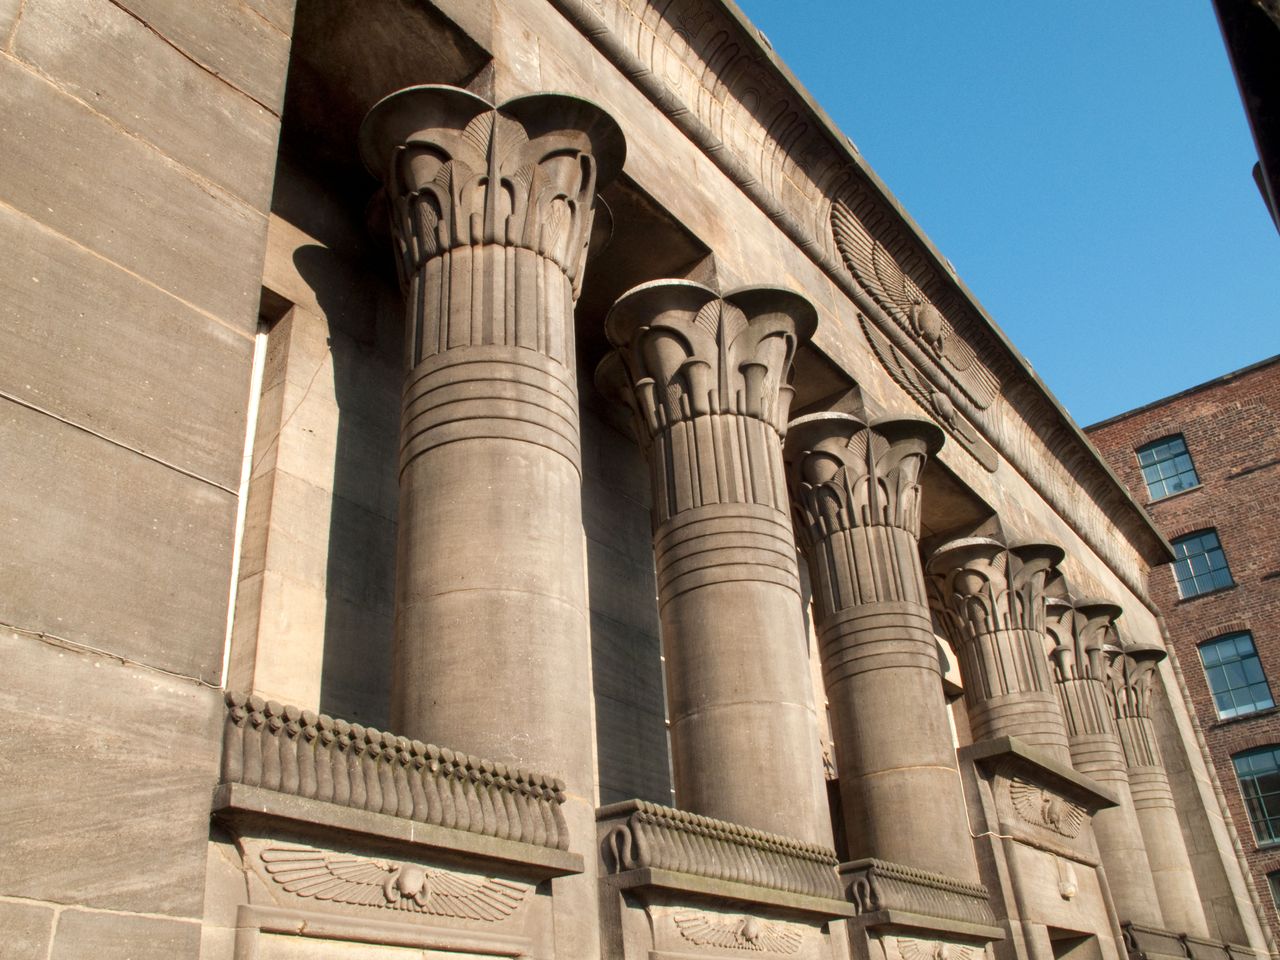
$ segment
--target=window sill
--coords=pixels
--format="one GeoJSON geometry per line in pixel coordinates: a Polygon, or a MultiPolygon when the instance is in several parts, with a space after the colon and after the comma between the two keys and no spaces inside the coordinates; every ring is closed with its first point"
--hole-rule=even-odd
{"type": "MultiPolygon", "coordinates": [[[[1280,714],[1280,706],[1273,705],[1272,707],[1264,708],[1247,713],[1240,714],[1227,718],[1217,718],[1210,722],[1210,729],[1216,729],[1247,721],[1272,717],[1280,714]]],[[[1274,843],[1280,847],[1280,839],[1274,843]]]]}
{"type": "Polygon", "coordinates": [[[1182,489],[1159,498],[1149,500],[1147,505],[1149,507],[1164,503],[1189,493],[1195,492],[1204,488],[1203,482],[1196,485],[1182,489]]]}
{"type": "Polygon", "coordinates": [[[1216,596],[1228,592],[1237,588],[1239,583],[1233,583],[1227,586],[1186,597],[1180,597],[1175,601],[1176,605],[1185,604],[1208,597],[1216,596]]]}

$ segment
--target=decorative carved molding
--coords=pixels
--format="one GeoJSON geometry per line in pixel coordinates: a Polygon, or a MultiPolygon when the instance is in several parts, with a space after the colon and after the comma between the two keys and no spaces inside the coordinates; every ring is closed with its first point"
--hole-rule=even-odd
{"type": "Polygon", "coordinates": [[[726,917],[722,915],[691,911],[674,914],[673,921],[682,937],[695,945],[790,955],[798,952],[803,942],[803,933],[795,927],[746,915],[739,917],[726,917]]]}
{"type": "Polygon", "coordinates": [[[896,936],[887,936],[883,938],[890,960],[974,960],[984,952],[978,947],[937,940],[916,939],[896,936]]]}
{"type": "Polygon", "coordinates": [[[737,12],[706,0],[663,6],[640,0],[551,0],[554,5],[811,258],[831,276],[880,334],[871,344],[894,377],[984,465],[995,464],[987,439],[1119,574],[1137,595],[1145,596],[1144,572],[1135,552],[1114,535],[1118,524],[1149,559],[1164,554],[1160,537],[1084,437],[958,281],[947,263],[880,187],[851,144],[795,86],[787,71],[762,49],[759,34],[737,12]],[[912,278],[945,317],[956,341],[973,336],[972,349],[985,360],[1002,393],[984,412],[948,374],[933,349],[894,319],[855,280],[841,258],[831,226],[831,211],[837,199],[853,210],[863,195],[875,205],[862,221],[873,237],[891,251],[903,237],[929,271],[912,278]]]}
{"type": "Polygon", "coordinates": [[[858,914],[866,914],[895,909],[937,918],[990,925],[994,920],[987,891],[982,885],[876,859],[865,859],[841,865],[840,874],[858,914]]]}
{"type": "Polygon", "coordinates": [[[236,692],[225,693],[226,710],[221,771],[222,782],[237,783],[473,833],[563,850],[568,848],[568,833],[560,807],[565,800],[564,785],[560,780],[293,707],[236,692]]]}
{"type": "Polygon", "coordinates": [[[1008,779],[1008,789],[1012,806],[1022,820],[1027,823],[1042,827],[1067,838],[1077,838],[1089,816],[1085,808],[1036,783],[1017,777],[1008,779]]]}
{"type": "Polygon", "coordinates": [[[757,504],[786,513],[787,505],[779,447],[794,390],[788,385],[796,352],[816,327],[816,314],[806,299],[785,290],[751,286],[721,294],[691,281],[661,280],[636,287],[617,300],[605,321],[606,334],[616,349],[601,365],[596,377],[601,390],[632,409],[636,434],[649,460],[652,474],[655,527],[684,512],[713,504],[757,504]]]}
{"type": "Polygon", "coordinates": [[[519,909],[531,888],[496,878],[480,877],[403,862],[337,853],[310,847],[272,845],[262,850],[259,856],[268,875],[286,891],[300,897],[352,905],[487,922],[503,921],[519,909]]]}
{"type": "Polygon", "coordinates": [[[599,810],[601,821],[619,821],[607,831],[603,843],[607,868],[612,873],[644,868],[654,868],[780,890],[815,897],[838,899],[841,894],[835,871],[838,861],[833,850],[636,799],[599,810]]]}

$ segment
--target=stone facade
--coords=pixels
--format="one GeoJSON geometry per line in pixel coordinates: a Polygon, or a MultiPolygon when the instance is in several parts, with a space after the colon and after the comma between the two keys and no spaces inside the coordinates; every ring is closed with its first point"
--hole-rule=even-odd
{"type": "Polygon", "coordinates": [[[1280,933],[1280,920],[1267,875],[1280,871],[1280,846],[1254,833],[1231,758],[1250,750],[1280,744],[1280,712],[1272,705],[1224,713],[1216,703],[1200,654],[1200,646],[1227,635],[1249,632],[1263,673],[1273,690],[1280,675],[1280,562],[1273,545],[1280,536],[1280,511],[1272,506],[1280,452],[1280,358],[1273,358],[1088,428],[1090,436],[1120,477],[1148,509],[1156,525],[1171,539],[1205,529],[1216,529],[1234,585],[1181,599],[1171,566],[1152,570],[1151,593],[1162,611],[1204,738],[1212,755],[1244,856],[1249,864],[1260,912],[1275,935],[1280,933]],[[1152,501],[1135,453],[1140,447],[1169,436],[1182,436],[1197,475],[1197,484],[1152,501]]]}
{"type": "Polygon", "coordinates": [[[476,957],[677,959],[746,956],[883,960],[1155,956],[1238,959],[1270,950],[1146,579],[1169,546],[913,222],[732,4],[635,0],[253,0],[237,5],[119,0],[0,0],[0,105],[9,147],[0,166],[0,284],[3,518],[0,607],[7,742],[0,802],[0,921],[7,956],[245,960],[476,957]]]}

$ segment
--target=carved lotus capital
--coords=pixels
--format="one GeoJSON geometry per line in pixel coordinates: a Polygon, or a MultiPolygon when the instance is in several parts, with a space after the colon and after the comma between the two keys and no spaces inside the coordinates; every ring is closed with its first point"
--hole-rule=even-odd
{"type": "Polygon", "coordinates": [[[809,339],[817,324],[816,312],[807,300],[791,291],[765,287],[745,287],[722,294],[700,284],[682,280],[658,280],[631,289],[614,304],[605,322],[606,335],[615,349],[600,366],[595,379],[602,392],[627,404],[635,412],[639,436],[645,445],[676,423],[710,415],[737,415],[765,422],[779,435],[784,433],[793,392],[788,383],[796,350],[809,339]]]}
{"type": "Polygon", "coordinates": [[[1045,631],[1046,584],[1065,555],[1060,546],[1044,543],[1027,543],[1009,546],[991,538],[969,537],[947,543],[938,549],[929,560],[926,569],[932,602],[952,640],[959,642],[1005,629],[1019,628],[1041,633],[1045,631]]]}
{"type": "Polygon", "coordinates": [[[820,413],[799,418],[789,425],[784,451],[791,496],[801,534],[816,542],[833,531],[872,526],[898,527],[918,537],[920,522],[920,476],[927,459],[942,447],[943,431],[930,421],[913,418],[888,419],[869,423],[843,413],[820,413]]]}
{"type": "Polygon", "coordinates": [[[1152,706],[1152,689],[1159,665],[1167,656],[1167,651],[1158,645],[1139,643],[1129,643],[1119,649],[1110,664],[1107,678],[1108,694],[1117,717],[1150,717],[1152,706]]]}
{"type": "Polygon", "coordinates": [[[364,164],[386,187],[402,281],[431,259],[459,247],[489,244],[527,248],[557,263],[577,288],[590,237],[597,190],[620,172],[625,155],[625,141],[617,124],[599,106],[577,97],[557,94],[535,94],[514,99],[497,106],[467,91],[452,86],[426,85],[401,89],[375,104],[362,123],[359,146],[364,164]]]}

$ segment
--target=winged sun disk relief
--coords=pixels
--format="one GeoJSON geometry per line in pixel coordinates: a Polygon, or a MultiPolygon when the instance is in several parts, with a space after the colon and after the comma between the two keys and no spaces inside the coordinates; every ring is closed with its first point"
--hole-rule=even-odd
{"type": "Polygon", "coordinates": [[[1078,836],[1087,816],[1085,809],[1037,785],[1018,778],[1014,778],[1009,781],[1010,798],[1017,813],[1026,822],[1046,828],[1065,837],[1072,838],[1078,836]]]}
{"type": "Polygon", "coordinates": [[[898,937],[896,941],[899,953],[904,960],[972,960],[977,951],[971,947],[937,941],[918,940],[898,937]]]}
{"type": "Polygon", "coordinates": [[[289,893],[322,901],[399,910],[430,915],[495,922],[509,917],[521,906],[528,891],[527,887],[492,878],[475,877],[380,859],[359,857],[311,848],[269,847],[261,853],[263,865],[273,880],[289,893]]]}
{"type": "Polygon", "coordinates": [[[780,924],[763,921],[751,916],[723,917],[700,913],[691,912],[675,915],[673,919],[682,937],[697,945],[783,954],[792,954],[798,951],[804,939],[801,931],[780,924]]]}

